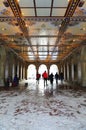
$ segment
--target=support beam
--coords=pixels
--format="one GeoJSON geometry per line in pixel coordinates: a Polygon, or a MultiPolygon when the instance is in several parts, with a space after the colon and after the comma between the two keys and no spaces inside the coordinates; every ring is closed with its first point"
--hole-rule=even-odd
{"type": "Polygon", "coordinates": [[[21,10],[17,1],[18,0],[12,1],[14,0],[7,0],[12,11],[15,17],[16,19],[17,17],[17,21],[19,25],[21,30],[23,33],[23,34],[28,41],[28,45],[29,44],[31,49],[34,55],[33,47],[32,49],[31,43],[29,37],[29,35],[28,30],[25,24],[25,22],[22,18],[22,15],[21,10]],[[25,36],[27,36],[28,34],[28,37],[25,36]]]}
{"type": "Polygon", "coordinates": [[[55,46],[54,45],[53,49],[52,56],[54,52],[56,47],[60,40],[66,30],[68,25],[69,25],[70,19],[70,17],[72,17],[77,7],[79,2],[81,1],[79,0],[70,0],[65,14],[64,17],[66,18],[62,21],[61,26],[59,30],[58,37],[56,41],[55,46]]]}
{"type": "MultiPolygon", "coordinates": [[[[33,21],[42,22],[40,21],[48,22],[52,21],[50,22],[56,22],[57,21],[61,22],[69,17],[62,16],[58,16],[54,17],[55,16],[50,17],[36,16],[38,17],[32,16],[22,16],[22,19],[26,21],[32,22],[33,21]]],[[[75,21],[80,22],[86,22],[86,16],[72,16],[71,18],[70,16],[70,21],[72,21],[77,22],[75,21]]],[[[4,22],[17,21],[18,18],[11,16],[8,17],[7,15],[7,17],[5,16],[6,17],[0,16],[0,22],[4,22]]]]}

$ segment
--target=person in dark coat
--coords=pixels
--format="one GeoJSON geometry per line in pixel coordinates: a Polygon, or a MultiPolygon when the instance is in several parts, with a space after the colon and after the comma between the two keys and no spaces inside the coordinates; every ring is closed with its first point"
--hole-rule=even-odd
{"type": "Polygon", "coordinates": [[[36,77],[37,82],[39,85],[39,82],[41,75],[38,73],[37,72],[36,77]]]}
{"type": "Polygon", "coordinates": [[[55,76],[56,84],[58,84],[59,74],[56,72],[55,76]]]}
{"type": "Polygon", "coordinates": [[[13,81],[13,86],[18,86],[19,84],[19,77],[18,79],[17,75],[15,75],[13,81]]]}
{"type": "Polygon", "coordinates": [[[64,76],[62,72],[61,71],[60,76],[61,84],[63,84],[64,76]]]}
{"type": "Polygon", "coordinates": [[[53,82],[54,76],[52,72],[49,76],[49,79],[52,86],[53,86],[53,82]]]}

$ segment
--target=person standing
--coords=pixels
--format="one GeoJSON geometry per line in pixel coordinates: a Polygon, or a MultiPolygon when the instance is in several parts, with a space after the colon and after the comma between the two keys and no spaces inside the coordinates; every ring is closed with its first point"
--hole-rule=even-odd
{"type": "Polygon", "coordinates": [[[13,81],[13,85],[14,87],[19,85],[19,79],[17,75],[17,73],[14,77],[13,81]]]}
{"type": "Polygon", "coordinates": [[[61,84],[63,84],[64,76],[62,72],[61,71],[60,76],[61,84]]]}
{"type": "Polygon", "coordinates": [[[39,82],[41,75],[38,73],[37,72],[36,77],[37,82],[39,85],[39,82]]]}
{"type": "Polygon", "coordinates": [[[50,83],[53,87],[53,80],[54,76],[52,72],[49,76],[50,83]]]}
{"type": "Polygon", "coordinates": [[[56,72],[55,76],[56,84],[58,84],[59,74],[56,72]]]}
{"type": "Polygon", "coordinates": [[[46,83],[46,87],[47,86],[48,74],[45,70],[44,73],[43,72],[42,76],[44,80],[44,88],[46,83]]]}

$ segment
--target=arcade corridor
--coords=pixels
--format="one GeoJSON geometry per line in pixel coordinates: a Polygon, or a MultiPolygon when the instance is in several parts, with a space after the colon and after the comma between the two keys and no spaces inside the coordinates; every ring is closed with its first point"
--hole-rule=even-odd
{"type": "Polygon", "coordinates": [[[0,0],[0,87],[5,86],[6,81],[10,76],[11,82],[14,80],[14,76],[17,75],[21,81],[28,78],[29,75],[27,71],[28,70],[28,66],[33,65],[35,65],[35,71],[36,69],[35,76],[37,72],[39,72],[40,65],[44,64],[46,67],[48,74],[50,74],[50,68],[53,64],[57,66],[58,68],[58,72],[64,74],[64,80],[72,84],[78,84],[84,87],[86,86],[86,0],[32,0],[0,0]]]}
{"type": "Polygon", "coordinates": [[[0,130],[86,130],[86,0],[0,0],[0,130]],[[55,76],[56,71],[59,75],[63,74],[63,83],[60,81],[61,75],[58,81],[58,85],[56,85],[55,79],[52,87],[48,79],[48,85],[44,87],[44,83],[42,78],[42,74],[45,70],[49,76],[52,72],[55,76]],[[36,82],[36,74],[41,73],[41,78],[38,85],[36,82]]]}

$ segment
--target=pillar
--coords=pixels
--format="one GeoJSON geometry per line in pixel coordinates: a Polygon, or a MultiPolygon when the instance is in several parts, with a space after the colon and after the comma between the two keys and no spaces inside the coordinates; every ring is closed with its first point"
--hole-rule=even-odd
{"type": "Polygon", "coordinates": [[[85,87],[86,87],[86,45],[82,47],[81,54],[81,78],[82,86],[85,87]]]}
{"type": "Polygon", "coordinates": [[[29,66],[25,65],[25,79],[27,79],[27,71],[28,67],[29,66]]]}
{"type": "Polygon", "coordinates": [[[5,70],[4,72],[5,68],[5,64],[6,56],[6,51],[3,46],[0,46],[0,86],[4,86],[4,79],[5,73],[4,75],[5,70]]]}
{"type": "Polygon", "coordinates": [[[65,62],[64,69],[64,80],[67,80],[67,64],[65,62]]]}

